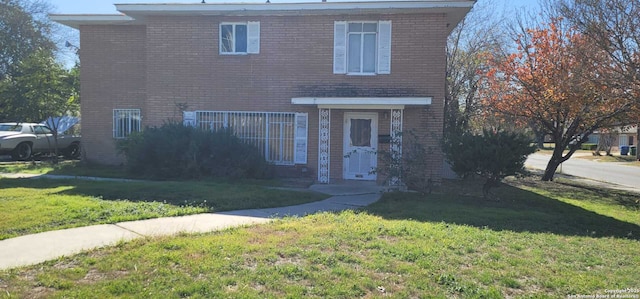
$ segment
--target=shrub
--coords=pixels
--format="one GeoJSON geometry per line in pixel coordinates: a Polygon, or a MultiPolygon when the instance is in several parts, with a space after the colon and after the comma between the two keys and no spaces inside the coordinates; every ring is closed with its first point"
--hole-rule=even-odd
{"type": "Polygon", "coordinates": [[[487,179],[483,187],[483,193],[486,199],[490,193],[490,189],[498,186],[503,178],[523,172],[524,168],[524,163],[528,155],[535,152],[535,146],[532,145],[532,140],[523,134],[514,133],[503,131],[496,131],[484,130],[482,135],[476,135],[469,133],[464,133],[460,136],[451,139],[449,143],[446,143],[444,149],[446,158],[451,165],[454,172],[463,178],[473,175],[479,175],[487,179]]]}
{"type": "Polygon", "coordinates": [[[418,137],[415,132],[410,130],[398,134],[403,138],[401,143],[399,139],[391,140],[392,148],[402,148],[402,155],[393,150],[379,150],[377,154],[381,157],[382,163],[374,171],[386,177],[386,183],[390,186],[397,186],[402,183],[409,189],[427,194],[431,193],[434,186],[432,169],[429,164],[429,157],[432,153],[431,149],[427,148],[420,142],[418,137]]]}
{"type": "Polygon", "coordinates": [[[192,127],[186,127],[179,123],[170,122],[158,127],[148,127],[144,131],[132,134],[129,138],[117,141],[118,152],[125,155],[127,170],[132,173],[146,177],[164,179],[185,178],[214,177],[243,178],[267,178],[270,173],[270,168],[260,151],[255,147],[244,143],[234,135],[231,129],[223,129],[212,132],[192,127]]]}
{"type": "Polygon", "coordinates": [[[581,145],[581,149],[583,150],[587,150],[594,151],[597,149],[597,144],[593,143],[584,143],[581,145]]]}

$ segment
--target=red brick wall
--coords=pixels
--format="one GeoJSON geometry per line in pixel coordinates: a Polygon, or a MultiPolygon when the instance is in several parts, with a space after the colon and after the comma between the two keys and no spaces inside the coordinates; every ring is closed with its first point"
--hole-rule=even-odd
{"type": "Polygon", "coordinates": [[[115,143],[113,137],[113,109],[142,108],[146,97],[146,30],[144,26],[81,26],[80,30],[81,42],[80,51],[81,67],[80,77],[81,81],[81,109],[84,159],[88,161],[113,164],[122,162],[122,157],[116,156],[115,143]]]}
{"type": "MultiPolygon", "coordinates": [[[[427,96],[433,98],[433,104],[428,109],[406,107],[404,128],[414,128],[423,133],[430,146],[438,146],[437,138],[441,135],[444,93],[446,22],[441,14],[404,14],[397,15],[226,17],[148,17],[146,31],[143,27],[117,26],[83,27],[82,34],[83,126],[83,134],[92,138],[86,140],[87,157],[113,163],[114,159],[111,134],[111,109],[119,105],[123,108],[142,108],[144,125],[157,125],[169,118],[181,119],[175,103],[186,103],[189,110],[290,111],[310,113],[308,165],[315,174],[317,168],[318,114],[317,107],[290,105],[291,97],[318,96],[427,96]],[[364,76],[333,75],[333,21],[363,21],[392,20],[392,58],[390,75],[364,76]],[[260,21],[260,53],[247,55],[219,55],[219,22],[241,22],[260,21]],[[102,76],[110,77],[108,84],[97,82],[102,76]],[[112,64],[121,64],[124,68],[112,68],[112,64]],[[109,72],[99,73],[104,67],[109,72]],[[87,126],[89,116],[93,123],[87,126]]],[[[334,149],[331,156],[331,178],[336,179],[342,178],[342,111],[333,110],[331,143],[334,149]]],[[[432,156],[434,168],[440,172],[442,157],[437,149],[432,156]]],[[[388,123],[382,131],[384,119],[380,117],[380,134],[388,134],[388,123]]]]}

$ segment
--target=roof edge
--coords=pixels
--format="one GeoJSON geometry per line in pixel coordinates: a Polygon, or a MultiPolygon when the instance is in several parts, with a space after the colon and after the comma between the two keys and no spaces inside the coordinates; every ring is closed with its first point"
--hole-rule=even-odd
{"type": "Polygon", "coordinates": [[[116,8],[123,14],[106,14],[102,15],[84,14],[51,14],[50,16],[53,21],[78,29],[80,25],[117,25],[144,24],[146,17],[155,15],[184,16],[202,16],[225,15],[233,16],[262,15],[266,16],[273,15],[311,15],[342,14],[411,13],[421,10],[436,13],[443,13],[447,15],[447,25],[450,31],[459,23],[475,4],[475,0],[458,0],[454,1],[432,0],[398,1],[390,0],[385,1],[343,2],[320,2],[288,3],[207,3],[155,4],[151,3],[143,4],[115,4],[116,8]]]}
{"type": "Polygon", "coordinates": [[[187,13],[204,14],[209,13],[235,11],[258,11],[262,12],[279,11],[332,10],[357,9],[386,9],[452,8],[471,8],[475,4],[474,0],[443,1],[423,0],[418,0],[416,1],[374,1],[352,2],[312,2],[290,3],[208,3],[204,4],[200,3],[164,4],[115,4],[117,10],[126,14],[133,13],[143,14],[166,13],[187,13]]]}
{"type": "Polygon", "coordinates": [[[56,22],[73,28],[78,29],[80,25],[119,25],[128,24],[136,20],[132,17],[121,14],[50,14],[49,16],[51,20],[56,22]]]}

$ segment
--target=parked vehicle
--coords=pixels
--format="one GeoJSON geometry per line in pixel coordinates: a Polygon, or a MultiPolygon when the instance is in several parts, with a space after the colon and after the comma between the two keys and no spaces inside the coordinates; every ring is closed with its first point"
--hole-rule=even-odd
{"type": "Polygon", "coordinates": [[[56,141],[53,132],[47,125],[34,123],[0,123],[0,154],[10,154],[14,160],[26,160],[36,154],[45,153],[52,153],[56,151],[56,145],[59,152],[68,158],[75,159],[79,158],[81,153],[80,148],[80,136],[72,135],[59,134],[56,141]]]}

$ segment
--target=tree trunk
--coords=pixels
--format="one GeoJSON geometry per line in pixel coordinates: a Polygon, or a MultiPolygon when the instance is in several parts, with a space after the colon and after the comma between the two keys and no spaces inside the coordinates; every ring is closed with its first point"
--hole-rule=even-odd
{"type": "Polygon", "coordinates": [[[556,158],[554,154],[548,163],[541,180],[544,181],[553,181],[554,176],[560,164],[561,164],[560,159],[556,158]]]}
{"type": "Polygon", "coordinates": [[[560,137],[556,136],[554,150],[551,158],[548,163],[541,180],[544,181],[552,181],[559,165],[560,165],[563,160],[563,154],[565,146],[562,142],[558,141],[560,137]]]}
{"type": "Polygon", "coordinates": [[[542,149],[544,148],[544,144],[545,134],[544,132],[536,132],[537,145],[538,149],[542,149]]]}
{"type": "Polygon", "coordinates": [[[640,161],[640,124],[639,122],[636,126],[637,135],[636,140],[636,160],[639,161],[640,161]]]}

